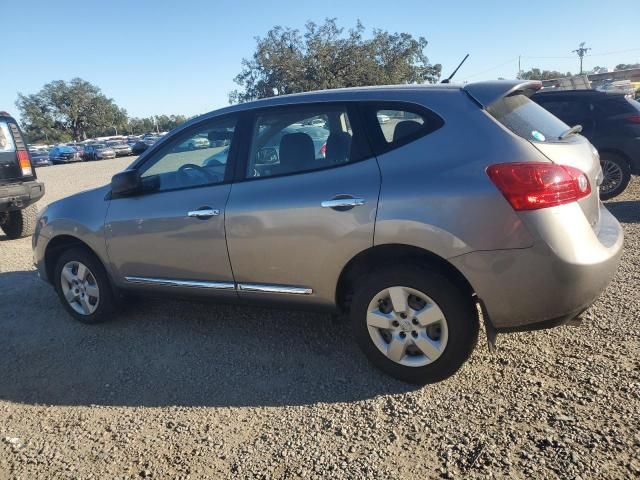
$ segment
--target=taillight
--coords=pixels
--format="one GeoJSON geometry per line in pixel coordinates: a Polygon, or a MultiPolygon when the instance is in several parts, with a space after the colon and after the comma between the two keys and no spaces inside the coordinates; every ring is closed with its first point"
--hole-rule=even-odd
{"type": "Polygon", "coordinates": [[[33,172],[28,152],[25,150],[18,150],[17,153],[18,162],[23,176],[32,176],[33,172]]]}
{"type": "Polygon", "coordinates": [[[636,124],[640,124],[640,115],[632,115],[627,117],[624,119],[628,122],[636,124]]]}
{"type": "Polygon", "coordinates": [[[326,143],[325,143],[321,146],[320,151],[320,153],[321,157],[325,158],[326,156],[326,143]]]}
{"type": "Polygon", "coordinates": [[[489,177],[515,210],[532,210],[560,205],[576,201],[590,194],[591,188],[589,181],[585,173],[574,167],[558,165],[550,163],[525,162],[521,163],[509,163],[492,165],[486,170],[489,177]]]}

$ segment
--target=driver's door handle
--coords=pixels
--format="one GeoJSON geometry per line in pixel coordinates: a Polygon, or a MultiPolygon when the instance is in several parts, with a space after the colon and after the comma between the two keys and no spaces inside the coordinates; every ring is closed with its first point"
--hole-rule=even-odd
{"type": "Polygon", "coordinates": [[[197,210],[189,211],[187,214],[188,217],[193,217],[201,219],[207,219],[216,216],[220,215],[220,209],[215,209],[204,207],[197,210]]]}

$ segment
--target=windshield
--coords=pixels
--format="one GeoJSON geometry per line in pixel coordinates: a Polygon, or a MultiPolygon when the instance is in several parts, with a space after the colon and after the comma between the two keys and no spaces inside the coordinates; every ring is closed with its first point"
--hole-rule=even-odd
{"type": "Polygon", "coordinates": [[[570,127],[542,107],[520,93],[502,98],[490,105],[487,111],[499,122],[517,135],[530,141],[539,142],[558,142],[561,135],[567,131],[570,127]]]}

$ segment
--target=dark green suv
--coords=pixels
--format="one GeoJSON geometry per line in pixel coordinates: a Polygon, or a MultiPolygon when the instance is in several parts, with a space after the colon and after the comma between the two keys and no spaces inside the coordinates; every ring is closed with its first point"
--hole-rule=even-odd
{"type": "Polygon", "coordinates": [[[0,111],[0,227],[10,239],[20,238],[33,234],[35,227],[37,209],[34,203],[44,195],[44,185],[36,180],[36,173],[31,161],[25,140],[16,122],[8,113],[0,111]]]}

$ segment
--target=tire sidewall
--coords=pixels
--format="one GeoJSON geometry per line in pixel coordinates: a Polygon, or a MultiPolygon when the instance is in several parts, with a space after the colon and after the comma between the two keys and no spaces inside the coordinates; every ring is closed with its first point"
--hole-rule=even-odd
{"type": "Polygon", "coordinates": [[[109,319],[113,313],[115,309],[114,297],[111,284],[101,263],[94,255],[81,248],[73,248],[62,253],[58,259],[55,268],[53,281],[56,293],[65,309],[74,319],[86,324],[94,324],[103,322],[109,319]],[[82,315],[75,311],[67,301],[62,290],[61,281],[61,273],[64,265],[72,261],[78,261],[88,267],[96,281],[100,295],[98,307],[91,315],[82,315]]]}
{"type": "Polygon", "coordinates": [[[478,320],[474,305],[470,298],[466,298],[458,288],[443,275],[420,268],[409,266],[377,271],[368,276],[363,286],[355,292],[351,308],[351,321],[352,331],[363,352],[372,363],[389,375],[409,383],[422,384],[438,382],[454,374],[470,356],[477,341],[478,333],[478,320]],[[387,358],[376,346],[370,336],[366,321],[367,309],[374,296],[384,289],[393,286],[404,286],[420,291],[435,301],[444,314],[447,322],[448,338],[445,350],[437,360],[430,364],[420,367],[411,367],[398,364],[387,358]]]}

